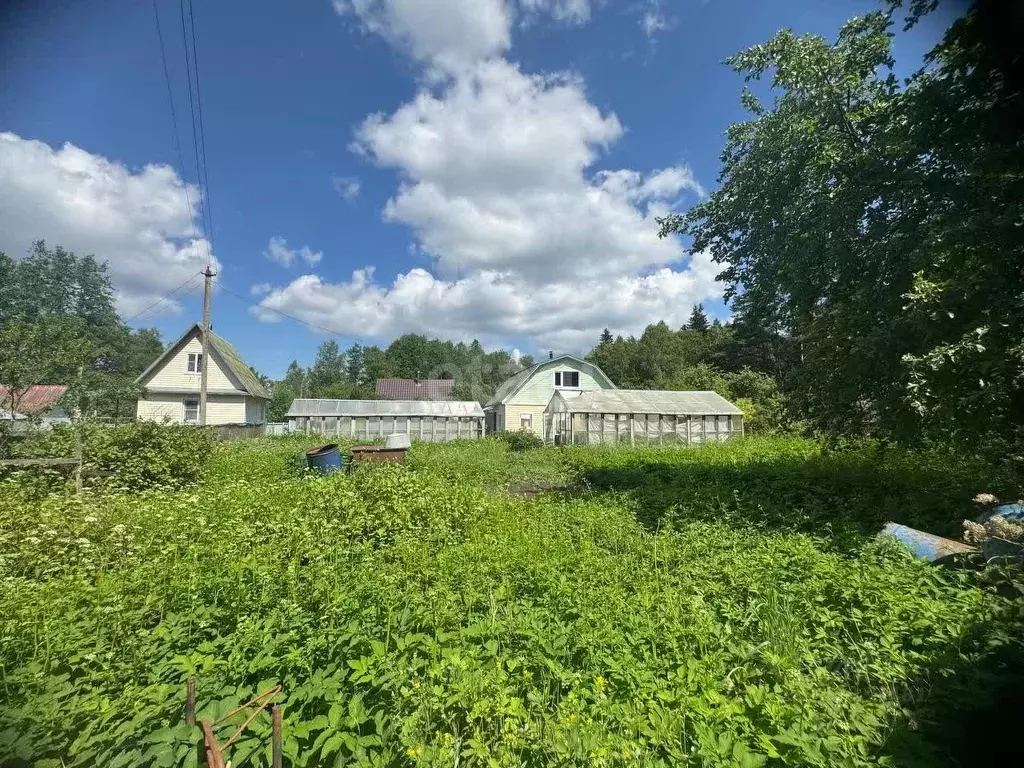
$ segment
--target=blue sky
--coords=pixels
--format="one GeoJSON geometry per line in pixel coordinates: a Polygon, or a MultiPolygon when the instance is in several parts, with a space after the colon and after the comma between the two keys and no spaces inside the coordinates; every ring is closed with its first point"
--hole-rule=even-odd
{"type": "MultiPolygon", "coordinates": [[[[874,2],[695,0],[310,0],[306,2],[195,3],[194,7],[209,185],[206,198],[198,190],[178,1],[158,0],[185,168],[178,161],[152,3],[117,0],[46,5],[24,1],[7,6],[0,24],[0,248],[18,258],[36,238],[108,259],[123,313],[173,339],[200,313],[198,279],[165,301],[160,298],[202,269],[210,240],[219,271],[213,323],[259,370],[278,377],[293,358],[309,363],[324,333],[280,316],[282,312],[343,334],[339,342],[383,343],[408,330],[536,352],[585,350],[603,326],[628,334],[661,319],[680,325],[696,300],[725,317],[713,264],[685,252],[685,243],[656,240],[654,215],[690,206],[714,186],[726,127],[744,116],[737,102],[742,80],[720,62],[783,27],[832,37],[847,18],[880,7],[874,2]],[[210,206],[212,233],[203,226],[199,199],[210,206]]],[[[897,33],[895,50],[899,74],[910,74],[950,19],[942,8],[911,33],[897,33]]]]}

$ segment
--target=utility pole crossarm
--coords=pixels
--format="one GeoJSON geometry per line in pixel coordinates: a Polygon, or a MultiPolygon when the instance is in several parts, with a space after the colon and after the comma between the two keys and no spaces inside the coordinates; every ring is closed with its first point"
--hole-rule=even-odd
{"type": "Polygon", "coordinates": [[[199,422],[201,426],[207,426],[208,375],[210,324],[210,310],[212,286],[212,279],[215,274],[208,264],[203,272],[204,278],[204,293],[202,331],[202,363],[200,371],[200,385],[199,422]]]}

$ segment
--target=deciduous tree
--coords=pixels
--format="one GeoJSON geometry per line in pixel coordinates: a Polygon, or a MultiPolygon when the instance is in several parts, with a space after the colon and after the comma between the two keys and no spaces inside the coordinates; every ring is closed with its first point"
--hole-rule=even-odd
{"type": "MultiPolygon", "coordinates": [[[[1014,56],[1014,35],[999,27],[1013,21],[992,3],[980,3],[952,25],[920,71],[903,84],[895,77],[892,50],[892,8],[849,21],[832,44],[821,37],[784,32],[731,58],[728,62],[750,81],[770,77],[775,101],[764,105],[748,90],[741,95],[751,118],[730,127],[717,191],[687,214],[663,219],[662,234],[680,232],[692,236],[694,251],[707,250],[723,267],[729,298],[741,298],[742,323],[779,332],[793,342],[792,396],[813,425],[831,434],[870,433],[904,440],[943,439],[979,446],[998,436],[1020,438],[1024,412],[1024,155],[1019,133],[1024,115],[1020,56],[1014,56]]],[[[933,4],[914,2],[910,24],[933,4]]]]}

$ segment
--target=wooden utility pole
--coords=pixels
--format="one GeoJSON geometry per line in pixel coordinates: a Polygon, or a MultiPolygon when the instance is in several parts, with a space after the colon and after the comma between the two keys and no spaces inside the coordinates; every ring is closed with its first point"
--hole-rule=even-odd
{"type": "Polygon", "coordinates": [[[84,412],[82,406],[83,395],[82,392],[82,383],[84,372],[84,366],[80,365],[78,371],[78,406],[75,410],[74,416],[75,420],[74,426],[75,432],[75,458],[77,462],[75,469],[75,474],[76,494],[81,495],[83,491],[82,472],[83,456],[83,452],[81,428],[81,421],[84,412]]]}
{"type": "Polygon", "coordinates": [[[212,280],[215,274],[209,264],[202,273],[205,277],[204,286],[203,317],[202,328],[202,360],[200,380],[199,424],[204,427],[207,422],[208,376],[210,321],[210,311],[212,280]]]}

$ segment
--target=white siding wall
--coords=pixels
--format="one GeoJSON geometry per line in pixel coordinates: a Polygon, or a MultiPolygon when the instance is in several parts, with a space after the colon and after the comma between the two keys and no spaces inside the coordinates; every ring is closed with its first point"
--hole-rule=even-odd
{"type": "Polygon", "coordinates": [[[567,390],[571,392],[582,390],[608,388],[602,381],[592,376],[587,368],[575,365],[570,361],[554,361],[537,369],[526,384],[503,406],[499,406],[504,420],[503,430],[520,431],[523,414],[532,415],[532,432],[542,438],[546,438],[544,412],[556,388],[554,382],[554,373],[560,371],[575,371],[579,373],[579,387],[567,390]]]}
{"type": "MultiPolygon", "coordinates": [[[[556,389],[554,383],[554,372],[559,371],[579,371],[579,389],[585,390],[592,389],[604,389],[609,387],[596,379],[585,369],[581,366],[577,366],[567,361],[557,361],[537,369],[526,384],[507,403],[513,411],[517,405],[541,406],[541,412],[547,405],[556,389]]],[[[511,417],[508,421],[510,428],[518,429],[518,417],[516,417],[514,427],[511,417]]]]}
{"type": "MultiPolygon", "coordinates": [[[[142,384],[153,387],[162,388],[194,389],[198,393],[200,385],[201,373],[188,373],[187,366],[188,353],[202,353],[202,344],[197,333],[173,355],[166,359],[161,367],[152,373],[142,384]]],[[[210,390],[244,389],[230,372],[224,370],[218,365],[216,356],[211,354],[208,370],[208,386],[210,390]]]]}
{"type": "Polygon", "coordinates": [[[511,404],[506,406],[505,414],[506,418],[505,430],[510,431],[522,431],[522,418],[524,414],[530,414],[532,418],[532,432],[540,437],[544,438],[544,406],[517,404],[511,404]]]}
{"type": "MultiPolygon", "coordinates": [[[[177,423],[182,423],[184,414],[184,400],[198,395],[149,394],[145,399],[139,399],[137,406],[137,419],[144,420],[177,423]]],[[[223,395],[209,395],[207,405],[207,425],[230,424],[246,423],[246,400],[243,396],[223,395]]]]}

